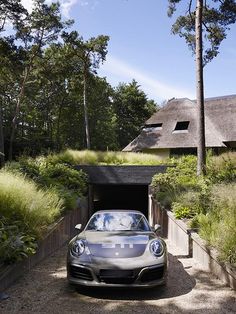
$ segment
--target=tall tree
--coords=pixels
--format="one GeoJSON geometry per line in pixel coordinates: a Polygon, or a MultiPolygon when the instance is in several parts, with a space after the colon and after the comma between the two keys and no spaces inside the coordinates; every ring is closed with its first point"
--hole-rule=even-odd
{"type": "Polygon", "coordinates": [[[157,107],[153,100],[148,100],[146,95],[140,88],[140,87],[134,79],[131,83],[127,84],[120,84],[116,89],[114,95],[114,105],[116,116],[117,122],[117,132],[119,147],[121,149],[123,148],[137,136],[140,132],[140,128],[149,117],[157,110],[157,107]]]}
{"type": "Polygon", "coordinates": [[[91,148],[97,150],[117,150],[118,146],[116,130],[116,117],[114,108],[114,104],[112,100],[113,95],[114,91],[112,87],[107,83],[105,78],[101,78],[96,75],[90,75],[88,79],[88,84],[90,92],[88,94],[88,103],[89,111],[88,111],[90,123],[91,141],[91,148]]]}
{"type": "MultiPolygon", "coordinates": [[[[195,6],[193,6],[193,0],[188,0],[187,3],[186,15],[178,17],[172,27],[172,32],[184,38],[189,47],[196,55],[196,97],[198,109],[198,158],[197,173],[198,175],[205,174],[206,170],[206,159],[205,136],[204,100],[203,67],[211,60],[218,55],[220,45],[223,39],[225,39],[230,25],[236,22],[236,4],[235,0],[196,0],[195,6]]],[[[176,9],[176,5],[184,1],[178,0],[169,0],[168,16],[172,16],[176,9]]]]}
{"type": "Polygon", "coordinates": [[[101,62],[103,63],[105,60],[107,52],[107,48],[109,37],[102,35],[96,37],[93,37],[86,41],[84,41],[82,36],[80,36],[75,30],[69,34],[65,32],[63,36],[66,43],[70,45],[79,61],[81,67],[83,78],[83,99],[84,113],[85,127],[86,141],[87,149],[90,149],[91,145],[91,142],[89,128],[88,112],[87,99],[87,81],[89,73],[96,73],[97,68],[98,69],[101,62]]]}
{"type": "Polygon", "coordinates": [[[4,140],[3,127],[2,110],[2,106],[0,101],[0,169],[4,164],[5,159],[4,146],[4,140]]]}
{"type": "Polygon", "coordinates": [[[12,122],[12,128],[9,146],[9,158],[11,161],[12,157],[13,143],[18,123],[18,118],[20,113],[20,109],[25,95],[25,89],[27,84],[36,59],[42,55],[42,48],[47,45],[56,40],[61,31],[66,25],[71,24],[70,21],[64,23],[62,22],[59,8],[59,3],[54,3],[47,5],[44,0],[34,0],[34,6],[31,14],[28,14],[25,18],[18,21],[13,25],[16,31],[15,37],[25,54],[24,63],[21,81],[19,83],[19,91],[17,96],[15,113],[12,122]]]}
{"type": "MultiPolygon", "coordinates": [[[[20,0],[2,0],[0,4],[0,33],[4,32],[6,24],[10,22],[13,23],[20,20],[27,12],[21,4],[20,0]]],[[[4,142],[3,123],[2,104],[2,100],[0,103],[0,167],[4,165],[5,158],[4,147],[4,142]]],[[[5,44],[3,39],[1,39],[1,45],[5,46],[9,44],[6,40],[5,44]]],[[[3,68],[5,61],[4,63],[2,59],[1,65],[3,68]]]]}

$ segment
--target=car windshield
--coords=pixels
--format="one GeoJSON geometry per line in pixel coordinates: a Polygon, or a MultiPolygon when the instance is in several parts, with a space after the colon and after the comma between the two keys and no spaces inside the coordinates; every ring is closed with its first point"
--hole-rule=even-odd
{"type": "Polygon", "coordinates": [[[87,226],[86,230],[103,231],[150,231],[150,228],[146,219],[142,214],[136,213],[111,212],[107,213],[98,213],[91,217],[91,218],[87,226]]]}

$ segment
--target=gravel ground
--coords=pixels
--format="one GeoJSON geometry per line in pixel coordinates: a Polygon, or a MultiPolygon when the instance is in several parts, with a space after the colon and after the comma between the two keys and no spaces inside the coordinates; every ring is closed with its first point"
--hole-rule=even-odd
{"type": "Polygon", "coordinates": [[[188,313],[195,314],[200,313],[209,314],[218,313],[222,314],[227,313],[236,313],[236,292],[225,286],[218,280],[208,273],[204,272],[191,258],[184,258],[180,256],[175,248],[169,246],[169,273],[167,287],[159,287],[150,290],[114,289],[92,289],[84,288],[76,289],[68,285],[66,279],[66,269],[65,265],[66,247],[64,247],[45,260],[17,282],[5,292],[9,295],[8,299],[0,302],[0,314],[12,313],[10,314],[47,313],[53,314],[60,313],[129,313],[162,313],[188,313]]]}

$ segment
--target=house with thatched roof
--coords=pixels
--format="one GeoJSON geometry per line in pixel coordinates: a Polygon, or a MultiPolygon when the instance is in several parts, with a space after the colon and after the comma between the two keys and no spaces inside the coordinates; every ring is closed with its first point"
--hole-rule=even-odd
{"type": "MultiPolygon", "coordinates": [[[[149,120],[147,120],[140,133],[136,138],[123,149],[123,151],[147,152],[157,154],[163,158],[175,155],[187,154],[192,153],[196,153],[197,147],[197,108],[196,101],[187,98],[177,99],[174,98],[168,101],[166,105],[152,116],[149,120]]],[[[217,153],[236,149],[236,95],[224,96],[205,99],[205,121],[206,147],[212,149],[217,153]]]]}

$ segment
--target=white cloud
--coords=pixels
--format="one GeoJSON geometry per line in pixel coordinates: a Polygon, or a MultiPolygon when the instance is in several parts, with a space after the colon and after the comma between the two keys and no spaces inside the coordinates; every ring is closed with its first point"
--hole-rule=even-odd
{"type": "Polygon", "coordinates": [[[77,5],[78,0],[63,0],[59,1],[61,2],[61,7],[63,16],[67,17],[65,18],[70,18],[70,12],[72,8],[76,3],[77,5]]]}
{"type": "Polygon", "coordinates": [[[33,1],[31,0],[21,0],[22,5],[30,12],[32,11],[33,3],[33,1]]]}
{"type": "MultiPolygon", "coordinates": [[[[88,3],[88,1],[80,0],[59,0],[59,1],[61,5],[61,11],[63,16],[67,18],[69,18],[72,7],[78,3],[81,5],[87,5],[88,3]]],[[[32,11],[33,5],[33,0],[22,0],[22,3],[25,8],[30,12],[32,11]]],[[[51,4],[49,3],[56,2],[56,0],[55,0],[46,0],[46,3],[51,4]]]]}
{"type": "Polygon", "coordinates": [[[88,6],[89,4],[89,2],[88,1],[80,0],[79,3],[80,6],[88,6]]]}
{"type": "Polygon", "coordinates": [[[179,98],[183,97],[187,97],[191,99],[195,98],[194,92],[180,88],[176,86],[169,85],[151,77],[147,74],[142,72],[138,69],[135,68],[112,56],[108,56],[106,62],[101,67],[100,72],[99,70],[100,75],[108,76],[108,82],[110,76],[113,80],[112,84],[117,84],[120,80],[120,82],[129,81],[129,82],[133,79],[137,80],[141,87],[150,98],[158,99],[158,101],[163,100],[169,99],[174,97],[179,98]],[[116,78],[116,82],[114,81],[114,77],[116,78]]]}

